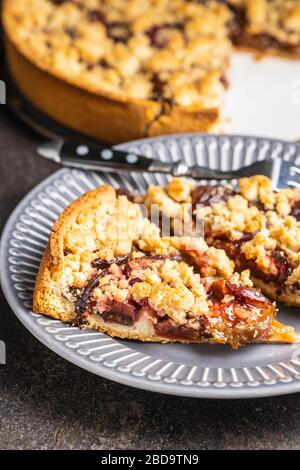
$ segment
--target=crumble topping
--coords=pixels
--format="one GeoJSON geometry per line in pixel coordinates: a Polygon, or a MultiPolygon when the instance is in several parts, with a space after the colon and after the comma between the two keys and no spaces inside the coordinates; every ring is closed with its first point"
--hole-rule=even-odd
{"type": "Polygon", "coordinates": [[[251,202],[259,201],[263,206],[265,210],[273,210],[280,216],[286,216],[292,213],[294,204],[296,201],[300,200],[300,189],[293,189],[289,188],[283,189],[277,192],[273,191],[271,180],[267,177],[262,175],[258,175],[250,178],[243,178],[239,180],[240,190],[241,195],[247,200],[251,202]]]}
{"type": "Polygon", "coordinates": [[[183,177],[182,178],[178,177],[174,177],[167,185],[166,188],[166,192],[170,197],[171,198],[177,202],[191,202],[191,196],[190,194],[192,189],[194,185],[191,180],[188,179],[183,177]]]}
{"type": "Polygon", "coordinates": [[[174,258],[161,257],[155,254],[147,254],[140,252],[130,253],[126,259],[114,262],[107,268],[94,273],[83,290],[77,293],[77,317],[79,324],[84,323],[90,315],[99,315],[106,321],[110,321],[130,325],[142,317],[150,318],[158,335],[176,338],[194,339],[199,336],[210,337],[221,343],[229,343],[236,348],[247,342],[268,334],[270,324],[275,313],[274,308],[268,300],[252,287],[248,270],[241,274],[233,273],[232,265],[227,278],[215,269],[209,270],[211,262],[213,268],[216,261],[227,258],[223,250],[208,249],[204,253],[196,254],[196,264],[192,265],[174,258]],[[209,269],[203,269],[206,264],[209,269]],[[222,257],[217,255],[222,252],[222,257]]]}
{"type": "Polygon", "coordinates": [[[238,194],[224,203],[219,202],[205,208],[204,217],[208,232],[214,233],[220,236],[227,236],[232,239],[238,239],[244,232],[253,232],[265,228],[266,224],[266,219],[263,213],[255,206],[249,206],[248,201],[238,194]]]}
{"type": "Polygon", "coordinates": [[[131,293],[135,301],[147,299],[151,308],[158,312],[162,312],[167,315],[176,322],[181,324],[185,323],[191,326],[190,323],[195,326],[194,321],[190,322],[186,319],[187,313],[189,317],[198,317],[208,312],[208,302],[204,286],[200,283],[200,274],[195,274],[192,267],[183,262],[179,262],[170,260],[166,260],[162,262],[154,263],[150,270],[144,272],[145,280],[143,282],[134,284],[131,289],[131,293]]]}
{"type": "Polygon", "coordinates": [[[125,196],[116,197],[115,190],[111,189],[111,199],[105,200],[92,211],[92,216],[84,210],[80,212],[76,220],[72,222],[65,235],[64,243],[65,249],[80,253],[87,250],[90,252],[98,252],[99,256],[105,259],[110,259],[123,254],[128,253],[131,249],[132,241],[138,238],[140,234],[150,229],[149,222],[145,219],[139,206],[130,202],[125,196]],[[85,244],[81,244],[84,238],[85,244]]]}
{"type": "Polygon", "coordinates": [[[289,216],[283,220],[277,218],[275,222],[270,226],[270,236],[277,241],[278,246],[287,253],[287,255],[293,265],[297,265],[300,261],[300,223],[293,218],[295,217],[289,216]]]}
{"type": "MultiPolygon", "coordinates": [[[[222,249],[208,246],[203,239],[190,237],[161,236],[159,227],[144,217],[140,206],[119,195],[111,188],[111,194],[100,203],[96,202],[94,207],[83,208],[69,225],[63,239],[64,257],[64,270],[59,282],[64,297],[75,304],[76,324],[89,325],[89,318],[131,326],[145,318],[159,337],[191,341],[205,338],[236,347],[257,339],[267,337],[276,311],[272,303],[253,287],[247,270],[241,273],[234,272],[234,264],[222,249]],[[121,229],[115,232],[117,223],[121,229]]],[[[169,189],[181,186],[178,180],[175,185],[171,183],[169,189]]]]}
{"type": "Polygon", "coordinates": [[[269,36],[273,38],[283,45],[299,46],[300,40],[300,5],[298,0],[229,0],[226,2],[244,13],[246,25],[246,31],[253,35],[269,36]]]}
{"type": "Polygon", "coordinates": [[[300,258],[300,189],[283,189],[277,192],[273,191],[270,179],[264,176],[260,175],[248,178],[242,178],[239,182],[239,191],[229,186],[213,185],[194,185],[187,179],[174,178],[165,188],[151,187],[144,198],[149,206],[153,200],[157,202],[159,194],[160,208],[163,214],[171,215],[170,208],[174,204],[179,205],[183,202],[192,201],[194,209],[194,216],[202,217],[204,221],[206,240],[210,244],[225,249],[239,270],[249,268],[253,276],[279,284],[281,289],[290,289],[298,290],[300,258]]]}
{"type": "MultiPolygon", "coordinates": [[[[155,209],[163,210],[164,215],[168,217],[177,218],[181,218],[183,213],[181,203],[177,202],[176,193],[174,198],[169,194],[162,188],[160,186],[156,186],[150,185],[148,189],[145,197],[143,201],[147,208],[151,211],[155,209]]],[[[189,191],[189,188],[186,189],[189,191]]]]}
{"type": "Polygon", "coordinates": [[[225,6],[215,1],[204,3],[195,1],[171,0],[66,0],[62,1],[48,0],[9,0],[9,6],[11,27],[14,32],[14,39],[25,55],[39,66],[77,85],[99,93],[105,92],[123,100],[132,99],[161,101],[169,105],[176,104],[184,107],[207,108],[215,108],[221,104],[224,88],[222,80],[227,68],[231,45],[227,32],[227,24],[232,14],[225,6]]]}
{"type": "Polygon", "coordinates": [[[276,267],[272,261],[272,257],[270,255],[276,248],[276,240],[271,238],[266,230],[263,230],[258,233],[249,241],[243,244],[241,248],[241,252],[245,255],[246,259],[250,260],[254,260],[262,269],[273,274],[277,273],[276,267]]]}
{"type": "Polygon", "coordinates": [[[268,34],[272,36],[282,43],[298,46],[300,42],[300,5],[298,0],[248,0],[246,3],[246,11],[248,22],[248,29],[251,34],[268,34]]]}
{"type": "Polygon", "coordinates": [[[286,282],[287,286],[291,293],[296,293],[300,294],[300,262],[298,266],[289,277],[286,282]]]}

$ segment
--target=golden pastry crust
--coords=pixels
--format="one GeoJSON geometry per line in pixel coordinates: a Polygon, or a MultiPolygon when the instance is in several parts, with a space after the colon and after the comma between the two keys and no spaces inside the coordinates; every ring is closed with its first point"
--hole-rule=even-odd
{"type": "Polygon", "coordinates": [[[174,105],[169,113],[161,116],[161,107],[159,103],[147,101],[125,103],[88,92],[71,85],[36,67],[21,54],[7,40],[6,45],[7,56],[12,74],[21,91],[35,106],[60,123],[69,127],[74,130],[100,140],[113,143],[137,139],[146,136],[151,136],[179,132],[207,131],[217,122],[219,110],[215,109],[199,111],[188,110],[174,105]],[[36,82],[38,86],[31,85],[36,82]]]}
{"type": "Polygon", "coordinates": [[[300,306],[300,190],[288,188],[276,192],[272,190],[271,182],[267,177],[258,175],[250,178],[244,178],[240,180],[240,186],[238,191],[229,186],[191,186],[191,182],[184,179],[175,178],[163,189],[159,187],[150,187],[144,199],[148,207],[154,202],[160,201],[160,209],[164,215],[170,215],[168,200],[177,206],[183,203],[192,201],[194,205],[199,204],[195,209],[195,215],[204,218],[206,239],[209,245],[217,246],[225,249],[230,258],[234,260],[238,270],[250,269],[253,281],[261,290],[272,298],[283,302],[290,306],[300,306]],[[177,202],[179,193],[181,202],[177,202]]]}
{"type": "Polygon", "coordinates": [[[75,312],[73,303],[63,296],[63,286],[61,282],[61,277],[63,276],[64,264],[64,248],[66,232],[71,224],[75,221],[79,213],[83,210],[89,210],[104,199],[111,202],[114,198],[115,192],[110,186],[103,186],[85,194],[68,206],[57,220],[52,229],[50,239],[42,259],[36,282],[33,301],[33,309],[37,312],[45,312],[50,316],[64,321],[71,322],[75,320],[75,312]]]}
{"type": "Polygon", "coordinates": [[[274,320],[276,307],[252,287],[248,272],[238,274],[233,272],[233,264],[222,250],[207,246],[204,240],[185,237],[161,237],[159,228],[143,216],[140,207],[123,196],[119,196],[111,186],[103,186],[87,193],[71,204],[62,214],[54,225],[41,265],[35,287],[33,307],[35,312],[42,313],[64,321],[95,329],[123,338],[163,342],[229,343],[236,348],[248,342],[270,342],[275,341],[284,342],[298,342],[298,337],[292,328],[281,326],[280,336],[274,320]]]}
{"type": "Polygon", "coordinates": [[[204,5],[182,0],[158,2],[154,0],[132,1],[118,0],[113,2],[93,0],[55,2],[51,0],[12,0],[4,2],[3,21],[7,39],[7,54],[13,76],[24,94],[38,107],[57,120],[92,136],[113,142],[132,139],[144,136],[183,131],[208,130],[217,119],[224,92],[223,78],[228,66],[231,47],[227,34],[227,24],[230,14],[226,7],[215,2],[204,5]],[[32,81],[38,82],[40,86],[32,87],[32,81]]]}

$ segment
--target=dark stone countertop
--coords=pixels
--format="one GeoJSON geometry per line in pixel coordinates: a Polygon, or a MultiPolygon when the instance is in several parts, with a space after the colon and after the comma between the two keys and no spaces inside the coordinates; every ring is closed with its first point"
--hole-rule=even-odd
{"type": "MultiPolygon", "coordinates": [[[[0,449],[199,449],[300,449],[300,394],[273,398],[229,401],[192,399],[156,394],[128,387],[102,379],[71,364],[46,348],[19,323],[1,294],[0,323],[0,338],[7,343],[7,364],[0,366],[0,449]]],[[[56,165],[39,159],[35,153],[36,146],[40,139],[8,114],[5,107],[0,106],[0,218],[1,228],[12,210],[24,195],[40,181],[56,169],[56,165]]]]}

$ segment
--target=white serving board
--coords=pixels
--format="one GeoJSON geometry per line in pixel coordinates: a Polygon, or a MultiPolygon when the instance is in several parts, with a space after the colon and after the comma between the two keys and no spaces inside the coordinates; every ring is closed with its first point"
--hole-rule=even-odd
{"type": "Polygon", "coordinates": [[[252,135],[291,140],[300,140],[300,61],[274,57],[265,57],[257,60],[254,55],[247,53],[235,53],[233,57],[229,75],[230,86],[227,92],[222,113],[222,121],[219,128],[220,132],[230,134],[252,135]]]}

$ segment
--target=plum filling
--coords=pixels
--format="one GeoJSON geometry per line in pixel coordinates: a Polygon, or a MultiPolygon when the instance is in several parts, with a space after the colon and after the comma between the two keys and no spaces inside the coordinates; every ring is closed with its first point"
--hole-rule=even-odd
{"type": "Polygon", "coordinates": [[[239,45],[239,42],[247,24],[247,21],[245,13],[242,8],[237,8],[225,1],[222,3],[226,3],[226,4],[230,9],[233,14],[233,15],[232,19],[228,22],[229,34],[230,38],[234,45],[239,45]]]}
{"type": "Polygon", "coordinates": [[[162,115],[166,114],[170,111],[171,107],[175,105],[175,100],[171,97],[164,96],[165,91],[166,83],[165,81],[161,79],[158,73],[154,73],[152,76],[151,80],[152,84],[152,93],[151,98],[152,100],[160,102],[162,106],[160,112],[155,119],[158,120],[162,115]]]}
{"type": "Polygon", "coordinates": [[[65,26],[64,31],[72,40],[76,39],[78,33],[77,32],[76,28],[72,27],[66,27],[65,26]]]}
{"type": "Polygon", "coordinates": [[[270,302],[266,298],[260,291],[256,289],[238,286],[228,283],[227,282],[228,289],[231,294],[235,297],[236,301],[258,308],[264,307],[270,302]]]}
{"type": "Polygon", "coordinates": [[[270,50],[277,50],[286,53],[291,54],[295,56],[300,57],[300,45],[293,45],[281,42],[275,38],[270,35],[266,34],[262,34],[252,35],[244,32],[238,41],[241,45],[247,47],[255,49],[263,52],[270,50]]]}
{"type": "Polygon", "coordinates": [[[116,264],[119,266],[125,263],[129,260],[130,255],[123,255],[125,256],[121,256],[112,260],[104,260],[99,258],[95,259],[92,263],[92,267],[99,269],[105,269],[109,268],[112,264],[116,264]]]}
{"type": "Polygon", "coordinates": [[[168,42],[170,35],[171,34],[169,34],[172,29],[183,30],[184,24],[181,22],[178,22],[174,23],[167,23],[159,25],[156,25],[146,31],[145,34],[149,37],[151,45],[157,49],[161,49],[161,48],[165,47],[168,42]]]}
{"type": "Polygon", "coordinates": [[[103,319],[108,322],[114,322],[129,326],[133,325],[137,321],[139,317],[139,311],[140,307],[132,301],[125,301],[123,302],[114,302],[108,303],[105,310],[102,314],[103,319]]]}
{"type": "MultiPolygon", "coordinates": [[[[285,282],[292,272],[292,269],[286,256],[282,255],[281,253],[277,251],[273,251],[272,254],[273,260],[277,269],[277,273],[274,277],[274,280],[280,284],[285,282]]],[[[272,277],[269,276],[269,280],[272,280],[272,277]]]]}
{"type": "Polygon", "coordinates": [[[98,285],[101,278],[108,274],[108,270],[106,269],[92,278],[85,287],[83,291],[76,301],[75,312],[76,310],[76,321],[78,324],[82,324],[86,323],[85,312],[90,308],[91,304],[91,299],[90,299],[92,292],[98,285]]]}
{"type": "Polygon", "coordinates": [[[102,10],[98,9],[93,9],[88,12],[88,20],[92,23],[104,23],[106,22],[106,18],[104,13],[102,10]]]}
{"type": "Polygon", "coordinates": [[[153,74],[152,79],[152,94],[153,92],[152,99],[157,100],[158,100],[162,99],[164,91],[165,86],[165,82],[162,80],[160,78],[158,74],[153,74]]]}
{"type": "Polygon", "coordinates": [[[158,256],[142,256],[144,257],[130,259],[126,265],[124,271],[126,276],[129,278],[133,270],[151,268],[151,265],[156,261],[162,261],[166,259],[166,257],[157,255],[158,256]]]}
{"type": "Polygon", "coordinates": [[[194,188],[191,194],[193,206],[200,204],[206,206],[223,201],[227,201],[231,197],[235,195],[235,193],[232,189],[225,186],[219,185],[210,186],[208,185],[202,185],[194,188]]]}
{"type": "Polygon", "coordinates": [[[300,282],[296,281],[298,282],[295,282],[292,286],[292,290],[295,292],[300,293],[300,282]]]}
{"type": "Polygon", "coordinates": [[[131,36],[131,32],[128,23],[124,22],[114,22],[108,21],[104,12],[100,9],[95,9],[93,10],[89,10],[87,14],[88,20],[92,23],[102,23],[106,30],[107,37],[111,39],[115,42],[127,43],[131,36]]]}
{"type": "MultiPolygon", "coordinates": [[[[238,286],[228,281],[221,280],[216,282],[213,287],[211,299],[213,304],[212,311],[212,317],[224,320],[218,321],[214,327],[215,331],[214,335],[225,336],[230,344],[234,347],[238,347],[247,343],[263,339],[268,337],[275,312],[273,305],[261,292],[256,289],[243,286],[238,286]],[[221,301],[226,296],[232,296],[233,300],[229,302],[221,301]]],[[[209,327],[207,331],[211,331],[209,327]]]]}
{"type": "Polygon", "coordinates": [[[188,340],[196,340],[203,336],[200,331],[183,325],[178,325],[171,320],[167,319],[168,320],[163,320],[158,322],[154,325],[155,333],[160,336],[167,338],[177,340],[175,339],[188,340]]]}
{"type": "Polygon", "coordinates": [[[300,201],[298,201],[293,205],[291,215],[296,218],[297,221],[300,221],[300,201]]]}
{"type": "Polygon", "coordinates": [[[250,270],[253,276],[268,282],[274,282],[278,284],[284,284],[292,272],[292,268],[287,257],[277,250],[273,250],[270,254],[271,263],[275,269],[276,272],[272,273],[265,271],[259,267],[255,260],[247,259],[241,249],[243,244],[253,239],[255,235],[255,231],[254,233],[247,233],[237,241],[219,240],[217,245],[224,249],[229,257],[234,260],[236,267],[240,271],[246,269],[250,270]]]}
{"type": "Polygon", "coordinates": [[[112,23],[107,23],[105,24],[108,38],[112,39],[115,42],[127,43],[131,36],[131,32],[127,23],[123,22],[110,22],[112,23]]]}
{"type": "MultiPolygon", "coordinates": [[[[109,274],[109,267],[113,264],[120,266],[122,271],[128,280],[133,269],[145,269],[150,266],[154,261],[166,259],[164,257],[156,256],[131,259],[129,254],[111,260],[95,259],[92,263],[93,268],[103,270],[91,278],[83,290],[79,295],[76,301],[75,312],[76,310],[76,324],[87,324],[87,316],[94,312],[98,313],[96,303],[92,298],[93,291],[99,284],[100,279],[109,274]]],[[[132,325],[139,317],[139,309],[142,308],[132,301],[119,302],[107,300],[102,308],[99,312],[105,321],[112,321],[126,325],[132,325]]],[[[133,278],[129,280],[129,284],[132,285],[137,282],[143,282],[138,278],[133,278]]]]}
{"type": "Polygon", "coordinates": [[[233,296],[234,298],[233,303],[236,305],[245,305],[256,308],[264,308],[272,304],[260,291],[256,289],[251,287],[240,286],[233,284],[230,281],[220,280],[213,283],[211,290],[211,297],[213,302],[224,299],[225,296],[233,296]]]}
{"type": "Polygon", "coordinates": [[[277,39],[273,36],[267,33],[253,34],[247,32],[247,28],[248,22],[245,10],[234,6],[223,0],[219,0],[219,2],[226,3],[232,12],[233,13],[233,17],[228,24],[230,38],[235,46],[242,46],[261,51],[277,50],[285,53],[292,54],[296,56],[300,56],[300,45],[294,45],[282,42],[277,39]]]}
{"type": "Polygon", "coordinates": [[[125,188],[120,188],[116,190],[117,196],[126,196],[129,201],[134,202],[135,196],[135,195],[130,192],[130,191],[125,188]]]}
{"type": "Polygon", "coordinates": [[[142,317],[146,318],[152,322],[155,333],[160,337],[173,340],[192,341],[215,338],[221,342],[228,342],[234,347],[239,347],[247,342],[256,340],[267,335],[269,331],[271,322],[275,311],[270,301],[263,296],[258,290],[233,284],[229,281],[219,280],[210,283],[207,289],[207,298],[209,305],[209,312],[199,316],[189,324],[189,312],[185,321],[179,324],[163,312],[154,310],[150,305],[147,299],[136,301],[131,298],[122,301],[118,301],[108,298],[97,301],[93,296],[93,290],[99,286],[99,281],[105,276],[109,275],[116,279],[127,279],[129,287],[140,282],[144,282],[143,271],[149,269],[156,261],[164,261],[166,257],[156,256],[143,256],[139,258],[130,258],[130,254],[110,261],[96,259],[93,263],[93,267],[102,270],[91,278],[83,290],[78,291],[76,305],[76,321],[78,325],[88,324],[90,315],[98,315],[107,323],[116,323],[126,326],[132,326],[142,317]],[[113,273],[109,270],[112,264],[119,266],[113,273]],[[136,277],[136,272],[141,271],[141,277],[136,277]]]}
{"type": "MultiPolygon", "coordinates": [[[[211,205],[215,203],[223,202],[227,202],[231,198],[238,194],[238,193],[231,188],[227,186],[221,185],[212,185],[214,186],[206,185],[201,185],[195,187],[191,193],[192,202],[194,209],[197,204],[201,204],[205,206],[211,205]]],[[[258,200],[249,201],[249,206],[255,206],[261,211],[265,211],[265,208],[262,202],[258,200]]],[[[300,208],[299,210],[299,218],[300,216],[300,208]]]]}
{"type": "Polygon", "coordinates": [[[63,5],[61,4],[68,2],[66,1],[71,1],[69,0],[52,0],[52,4],[53,3],[57,5],[63,5]]]}

